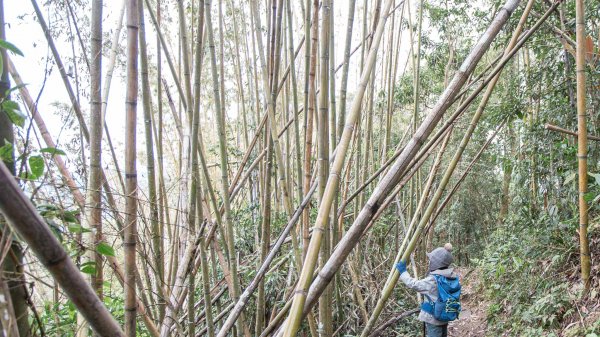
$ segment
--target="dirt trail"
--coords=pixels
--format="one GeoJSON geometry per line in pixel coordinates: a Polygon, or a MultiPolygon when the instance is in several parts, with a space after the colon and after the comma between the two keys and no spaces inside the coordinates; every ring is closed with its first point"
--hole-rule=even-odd
{"type": "Polygon", "coordinates": [[[462,311],[459,320],[450,323],[449,328],[449,336],[456,337],[486,336],[487,328],[487,314],[489,303],[484,298],[483,294],[481,293],[480,278],[476,270],[461,269],[457,271],[461,274],[462,291],[461,296],[462,311]]]}

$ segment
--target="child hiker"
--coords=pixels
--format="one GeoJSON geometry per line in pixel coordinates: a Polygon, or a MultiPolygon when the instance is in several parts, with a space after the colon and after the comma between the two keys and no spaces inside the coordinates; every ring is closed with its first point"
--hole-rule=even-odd
{"type": "Polygon", "coordinates": [[[457,318],[460,311],[460,301],[459,303],[460,290],[459,277],[450,266],[453,262],[452,247],[451,243],[446,243],[443,247],[439,247],[427,254],[429,261],[428,275],[423,279],[419,280],[411,277],[407,271],[406,263],[402,261],[396,264],[396,268],[400,274],[400,278],[408,288],[415,290],[424,296],[425,300],[422,304],[418,319],[425,324],[426,337],[446,337],[448,322],[457,318]]]}

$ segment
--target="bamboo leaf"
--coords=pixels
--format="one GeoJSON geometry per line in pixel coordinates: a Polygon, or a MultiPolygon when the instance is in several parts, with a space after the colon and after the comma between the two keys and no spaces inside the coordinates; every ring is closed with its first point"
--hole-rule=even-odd
{"type": "Polygon", "coordinates": [[[86,233],[91,232],[90,230],[79,225],[71,225],[67,226],[67,229],[70,231],[68,232],[77,233],[86,233]]]}
{"type": "Polygon", "coordinates": [[[63,151],[59,149],[51,147],[45,147],[47,148],[43,148],[39,151],[42,153],[48,153],[54,155],[65,155],[67,154],[63,151]]]}
{"type": "Polygon", "coordinates": [[[14,161],[13,156],[13,145],[10,143],[6,142],[1,148],[0,146],[0,160],[1,160],[6,163],[10,163],[14,161]]]}
{"type": "Polygon", "coordinates": [[[25,122],[25,117],[26,116],[21,113],[19,105],[14,101],[10,100],[6,100],[2,102],[1,107],[3,111],[7,114],[12,123],[21,127],[23,127],[25,122]]]}
{"type": "Polygon", "coordinates": [[[30,170],[30,174],[29,178],[31,179],[35,179],[43,175],[45,166],[43,158],[40,156],[30,156],[28,160],[30,170]]]}
{"type": "Polygon", "coordinates": [[[96,273],[96,267],[95,262],[91,261],[90,262],[86,262],[82,264],[80,269],[81,271],[82,272],[91,275],[95,275],[96,273]]]}
{"type": "Polygon", "coordinates": [[[594,173],[588,172],[588,175],[594,178],[596,184],[600,184],[600,173],[594,173]]]}
{"type": "Polygon", "coordinates": [[[16,55],[23,56],[24,56],[23,52],[21,50],[11,43],[5,40],[1,40],[0,38],[0,47],[9,51],[16,55]]]}
{"type": "Polygon", "coordinates": [[[576,175],[576,173],[574,172],[572,173],[566,177],[564,182],[563,185],[564,186],[565,186],[575,179],[576,175]]]}
{"type": "Polygon", "coordinates": [[[115,252],[113,247],[104,242],[101,242],[97,245],[96,250],[97,252],[101,254],[106,256],[110,256],[114,257],[115,256],[115,252]]]}
{"type": "Polygon", "coordinates": [[[29,84],[25,83],[21,83],[21,84],[15,86],[7,90],[5,94],[5,97],[7,97],[13,92],[27,86],[29,84]]]}

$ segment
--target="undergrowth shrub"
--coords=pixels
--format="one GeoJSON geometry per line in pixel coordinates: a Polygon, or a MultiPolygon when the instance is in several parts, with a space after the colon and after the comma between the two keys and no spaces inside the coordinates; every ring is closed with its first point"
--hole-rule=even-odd
{"type": "Polygon", "coordinates": [[[570,227],[575,224],[560,223],[554,219],[550,219],[547,214],[536,220],[526,219],[522,217],[510,219],[505,225],[501,225],[489,238],[488,244],[480,258],[473,262],[481,269],[486,296],[492,301],[488,311],[489,332],[493,335],[526,336],[555,336],[562,321],[576,312],[573,303],[581,298],[581,289],[572,285],[567,276],[573,270],[566,270],[566,266],[572,269],[578,266],[578,248],[574,230],[565,231],[564,227],[570,227]]]}

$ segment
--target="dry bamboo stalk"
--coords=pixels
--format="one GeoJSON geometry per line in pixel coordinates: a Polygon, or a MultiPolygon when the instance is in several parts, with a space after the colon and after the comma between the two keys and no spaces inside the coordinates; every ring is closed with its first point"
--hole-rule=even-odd
{"type": "Polygon", "coordinates": [[[303,195],[302,180],[302,160],[301,151],[299,114],[298,95],[296,74],[294,58],[292,61],[293,49],[293,45],[292,10],[292,6],[293,2],[290,0],[286,0],[286,15],[288,30],[288,52],[290,60],[291,85],[292,89],[294,124],[294,146],[296,159],[295,162],[296,171],[297,199],[301,200],[303,195]]]}
{"type": "Polygon", "coordinates": [[[162,259],[161,235],[160,230],[158,205],[157,200],[154,152],[154,142],[152,128],[152,107],[148,69],[148,65],[147,44],[145,34],[145,26],[143,14],[144,5],[140,1],[139,6],[139,16],[140,22],[139,37],[139,41],[141,68],[140,71],[142,86],[142,92],[146,146],[147,173],[150,208],[150,219],[152,230],[152,245],[154,252],[154,256],[155,270],[159,271],[155,278],[156,288],[159,305],[158,318],[158,322],[162,322],[164,315],[164,306],[163,304],[165,296],[163,292],[163,281],[162,270],[164,270],[162,259]]]}
{"type": "MultiPolygon", "coordinates": [[[[164,303],[165,295],[163,289],[163,277],[164,265],[162,259],[162,247],[161,243],[162,239],[159,219],[158,198],[157,199],[154,148],[152,113],[152,104],[148,68],[148,59],[146,35],[145,31],[144,9],[143,3],[139,3],[140,11],[140,17],[139,42],[140,50],[142,93],[145,131],[146,155],[146,164],[147,172],[150,215],[153,256],[155,267],[157,274],[155,279],[158,302],[158,323],[162,322],[164,317],[164,303]]],[[[158,86],[160,89],[160,82],[158,86]]]]}
{"type": "Polygon", "coordinates": [[[19,188],[13,176],[3,162],[0,161],[0,209],[13,229],[23,238],[40,261],[48,270],[63,289],[69,298],[83,315],[93,329],[102,336],[113,336],[118,337],[125,336],[117,323],[83,277],[80,272],[71,260],[46,223],[37,212],[35,208],[19,188]]]}
{"type": "MultiPolygon", "coordinates": [[[[304,177],[303,190],[306,192],[310,185],[311,175],[311,160],[313,148],[314,113],[316,102],[316,93],[315,72],[317,59],[318,37],[318,1],[313,0],[312,6],[309,6],[310,2],[307,1],[307,8],[312,8],[312,19],[313,25],[308,24],[311,44],[308,62],[309,66],[307,69],[306,89],[305,106],[306,113],[305,117],[304,132],[305,147],[304,148],[304,177]]],[[[304,211],[302,222],[302,255],[303,261],[306,257],[310,239],[309,229],[310,205],[304,211]]],[[[311,20],[307,18],[309,24],[311,20]]]]}
{"type": "MultiPolygon", "coordinates": [[[[576,132],[563,128],[547,123],[544,126],[545,129],[562,133],[577,137],[580,135],[576,132]]],[[[594,140],[599,141],[600,137],[587,135],[589,140],[594,140]]]]}
{"type": "Polygon", "coordinates": [[[341,130],[343,129],[345,117],[346,109],[347,84],[348,80],[349,62],[353,28],[354,24],[354,17],[356,0],[350,0],[348,4],[348,15],[347,22],[345,39],[344,56],[340,89],[340,100],[338,116],[338,123],[337,127],[338,133],[337,141],[339,142],[342,134],[341,130]]]}

